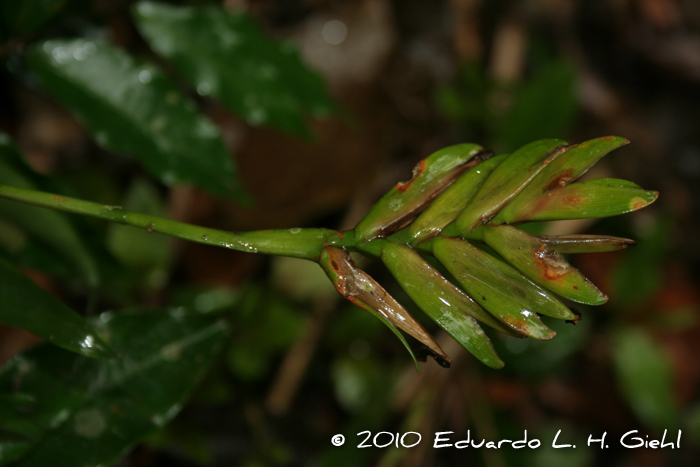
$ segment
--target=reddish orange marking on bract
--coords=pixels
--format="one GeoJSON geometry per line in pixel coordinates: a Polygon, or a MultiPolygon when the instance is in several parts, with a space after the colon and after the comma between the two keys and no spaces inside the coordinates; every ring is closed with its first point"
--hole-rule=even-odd
{"type": "Polygon", "coordinates": [[[546,196],[540,196],[536,201],[534,205],[528,210],[523,210],[523,214],[518,217],[521,219],[527,219],[533,216],[537,213],[545,209],[551,202],[553,198],[545,195],[546,196]]]}
{"type": "Polygon", "coordinates": [[[67,199],[63,197],[61,197],[57,195],[51,195],[53,199],[55,199],[61,201],[67,201],[67,199]]]}
{"type": "Polygon", "coordinates": [[[415,180],[421,175],[422,175],[425,170],[425,160],[421,160],[414,170],[413,176],[409,181],[405,182],[401,182],[397,183],[396,188],[400,193],[402,193],[409,189],[415,180]]]}
{"type": "Polygon", "coordinates": [[[509,316],[504,316],[502,320],[512,327],[513,327],[518,331],[526,335],[529,327],[527,322],[524,320],[516,318],[509,316]]]}
{"type": "Polygon", "coordinates": [[[575,285],[572,287],[576,290],[579,290],[579,287],[576,285],[575,285]]]}
{"type": "Polygon", "coordinates": [[[578,194],[575,194],[564,197],[561,202],[565,205],[572,206],[576,206],[580,204],[581,204],[584,199],[583,195],[578,194]]]}
{"type": "Polygon", "coordinates": [[[330,262],[332,269],[336,272],[340,272],[340,268],[338,264],[335,260],[331,260],[330,262]]]}
{"type": "Polygon", "coordinates": [[[545,188],[545,191],[549,191],[561,187],[566,186],[573,178],[573,168],[569,168],[555,177],[545,188]]]}
{"type": "Polygon", "coordinates": [[[542,245],[541,247],[534,251],[534,258],[544,278],[548,280],[559,280],[564,276],[573,271],[565,266],[567,264],[556,260],[556,256],[552,255],[552,253],[548,251],[545,245],[542,245]]]}
{"type": "Polygon", "coordinates": [[[636,199],[631,205],[632,210],[638,210],[644,208],[648,203],[644,200],[640,198],[636,198],[636,199]]]}

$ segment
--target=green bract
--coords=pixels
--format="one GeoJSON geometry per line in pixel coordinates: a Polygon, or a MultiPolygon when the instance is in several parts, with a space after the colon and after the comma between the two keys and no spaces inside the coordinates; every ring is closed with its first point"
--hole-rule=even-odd
{"type": "Polygon", "coordinates": [[[627,239],[581,235],[557,236],[534,236],[512,225],[532,221],[607,217],[640,209],[653,202],[659,194],[623,180],[605,179],[572,183],[608,152],[628,143],[623,137],[603,137],[572,146],[560,140],[535,141],[508,155],[487,157],[483,151],[468,157],[477,147],[461,144],[437,152],[418,165],[411,180],[393,187],[358,224],[346,246],[380,258],[408,295],[428,316],[485,364],[499,369],[503,365],[476,320],[514,335],[544,340],[553,338],[556,334],[541,321],[540,316],[576,321],[577,317],[556,295],[572,301],[589,305],[601,305],[608,297],[563,258],[564,253],[599,252],[620,249],[635,244],[627,239]],[[454,278],[454,284],[427,262],[420,254],[432,254],[454,278]],[[443,170],[430,178],[426,169],[441,160],[443,170]]]}

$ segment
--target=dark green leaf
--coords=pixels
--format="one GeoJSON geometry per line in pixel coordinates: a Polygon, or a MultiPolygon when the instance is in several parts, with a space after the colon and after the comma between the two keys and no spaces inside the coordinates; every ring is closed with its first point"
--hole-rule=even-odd
{"type": "Polygon", "coordinates": [[[54,344],[83,355],[100,358],[113,357],[114,353],[104,342],[93,328],[84,319],[61,302],[49,294],[11,265],[0,259],[0,323],[23,329],[54,344]]]}
{"type": "Polygon", "coordinates": [[[304,120],[307,115],[324,116],[330,113],[334,106],[327,94],[322,79],[302,64],[295,50],[288,45],[280,44],[264,36],[251,18],[243,13],[231,13],[218,6],[183,7],[151,2],[140,2],[134,10],[134,17],[141,32],[154,50],[169,59],[197,90],[200,95],[210,95],[219,99],[229,108],[253,125],[268,123],[276,128],[302,135],[309,135],[304,120]]]}
{"type": "Polygon", "coordinates": [[[233,193],[243,197],[229,156],[214,124],[198,112],[194,105],[154,64],[141,62],[125,52],[106,43],[77,39],[72,41],[52,40],[31,48],[28,57],[29,64],[47,91],[77,115],[92,133],[98,144],[107,150],[137,158],[152,173],[169,185],[176,183],[193,183],[221,195],[233,193]]]}
{"type": "Polygon", "coordinates": [[[125,313],[114,316],[103,314],[95,324],[123,357],[113,360],[93,360],[44,346],[13,358],[0,372],[0,393],[9,394],[19,391],[34,397],[37,406],[23,410],[24,420],[32,424],[42,436],[26,438],[31,446],[16,465],[20,467],[63,467],[111,465],[127,452],[140,439],[162,426],[175,416],[222,346],[227,334],[227,325],[211,316],[191,315],[179,309],[166,312],[125,313]]]}
{"type": "MultiPolygon", "coordinates": [[[[31,236],[52,248],[61,257],[65,258],[73,268],[92,286],[97,285],[99,278],[97,266],[76,230],[63,214],[53,210],[29,205],[8,200],[0,200],[0,218],[7,219],[31,236]]],[[[21,156],[6,134],[0,132],[0,183],[28,189],[36,189],[32,179],[37,177],[23,160],[21,156]]]]}
{"type": "Polygon", "coordinates": [[[470,298],[446,279],[426,262],[416,251],[405,245],[388,243],[383,249],[382,260],[411,299],[434,321],[466,349],[488,366],[495,368],[503,368],[503,363],[495,352],[489,339],[472,316],[476,315],[493,323],[499,330],[504,327],[470,298]]]}

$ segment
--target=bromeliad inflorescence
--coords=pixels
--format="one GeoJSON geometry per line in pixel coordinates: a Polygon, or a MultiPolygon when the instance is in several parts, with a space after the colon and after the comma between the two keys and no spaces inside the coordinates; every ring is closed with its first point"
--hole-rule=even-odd
{"type": "Polygon", "coordinates": [[[342,296],[379,318],[411,349],[399,331],[403,330],[428,347],[439,364],[449,366],[450,360],[433,338],[391,295],[352,261],[346,250],[358,251],[381,259],[410,298],[432,319],[464,347],[488,366],[499,368],[504,365],[477,321],[510,335],[545,340],[553,338],[556,334],[541,321],[540,315],[572,321],[578,317],[555,296],[588,305],[601,305],[608,298],[561,255],[567,253],[603,252],[625,248],[636,243],[632,240],[606,236],[577,235],[537,237],[515,226],[524,222],[607,217],[638,210],[652,203],[658,196],[657,192],[644,190],[627,180],[601,179],[573,183],[604,155],[629,142],[621,137],[603,137],[575,145],[554,139],[533,142],[508,155],[494,156],[477,145],[461,144],[438,151],[419,163],[409,181],[397,184],[374,206],[352,231],[343,233],[343,241],[326,243],[318,261],[342,296]],[[447,279],[422,256],[433,255],[455,280],[456,284],[447,279]],[[489,246],[498,256],[488,253],[481,245],[489,246]]]}
{"type": "MultiPolygon", "coordinates": [[[[504,366],[478,321],[509,335],[547,340],[556,334],[541,321],[540,315],[572,321],[577,317],[556,295],[581,304],[600,305],[608,298],[567,261],[562,254],[612,251],[635,244],[632,240],[601,235],[535,236],[515,226],[525,222],[614,216],[643,208],[656,200],[658,192],[646,191],[628,181],[613,179],[575,181],[604,155],[629,141],[618,137],[604,137],[573,145],[554,139],[533,142],[508,155],[495,156],[474,144],[461,144],[440,150],[419,163],[410,181],[399,183],[374,205],[353,230],[343,232],[327,229],[300,229],[229,232],[182,223],[95,203],[27,189],[28,182],[6,170],[3,177],[17,186],[0,185],[0,197],[104,219],[200,243],[248,252],[289,256],[318,262],[342,296],[376,316],[399,337],[416,360],[401,330],[423,343],[442,366],[449,366],[450,360],[430,334],[378,283],[354,263],[349,254],[354,251],[382,260],[411,299],[431,318],[484,364],[497,368],[504,366]],[[455,280],[451,282],[423,257],[432,254],[455,280]]],[[[0,153],[15,161],[19,156],[8,139],[0,140],[0,153]]],[[[57,339],[49,332],[37,334],[71,350],[75,339],[57,339]]],[[[33,331],[33,320],[24,326],[33,331]]]]}

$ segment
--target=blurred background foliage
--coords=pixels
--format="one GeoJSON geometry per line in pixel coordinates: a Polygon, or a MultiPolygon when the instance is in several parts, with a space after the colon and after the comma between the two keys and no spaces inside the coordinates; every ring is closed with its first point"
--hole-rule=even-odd
{"type": "MultiPolygon", "coordinates": [[[[0,17],[0,182],[84,198],[183,221],[230,230],[301,227],[350,228],[388,187],[407,177],[416,161],[440,148],[468,140],[505,153],[538,138],[555,137],[577,142],[612,133],[633,141],[595,166],[591,178],[616,176],[662,192],[655,206],[621,218],[536,225],[539,234],[602,233],[637,239],[637,248],[613,253],[581,255],[571,260],[612,298],[604,307],[577,307],[583,316],[577,325],[550,323],[559,336],[548,342],[493,337],[506,368],[498,371],[482,366],[448,339],[438,339],[455,363],[449,371],[427,362],[418,376],[399,343],[374,318],[340,299],[316,264],[283,258],[267,258],[176,241],[136,230],[1,201],[0,206],[0,255],[128,349],[124,363],[100,363],[48,346],[34,346],[39,339],[16,328],[0,327],[0,465],[44,465],[58,453],[71,465],[172,466],[398,466],[462,464],[492,466],[694,466],[700,456],[700,319],[698,204],[700,195],[700,4],[691,0],[235,0],[159,4],[96,0],[0,0],[0,17]],[[535,450],[431,449],[432,433],[454,430],[454,438],[520,439],[525,429],[546,446],[535,450]],[[585,447],[588,435],[616,440],[632,428],[657,439],[667,430],[684,430],[680,450],[623,449],[614,440],[606,450],[585,447]],[[361,431],[422,432],[424,441],[414,449],[356,449],[361,431]],[[559,428],[578,449],[546,448],[559,428]],[[347,436],[343,448],[329,444],[336,432],[347,436]],[[20,377],[28,394],[11,392],[20,377]]],[[[380,283],[391,284],[387,272],[367,264],[380,283]]],[[[402,303],[410,303],[397,285],[388,288],[402,303]]]]}

